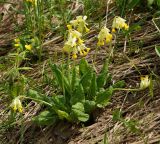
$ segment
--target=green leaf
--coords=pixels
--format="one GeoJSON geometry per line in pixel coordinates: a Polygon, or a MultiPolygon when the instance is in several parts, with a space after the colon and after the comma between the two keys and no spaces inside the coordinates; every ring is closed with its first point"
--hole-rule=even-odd
{"type": "Polygon", "coordinates": [[[92,82],[91,80],[90,90],[89,99],[94,99],[95,95],[96,97],[97,88],[96,75],[97,74],[93,73],[92,82]]]}
{"type": "Polygon", "coordinates": [[[100,88],[104,87],[105,83],[106,85],[106,80],[109,76],[108,69],[108,60],[106,60],[100,73],[97,78],[97,87],[100,88]]]}
{"type": "Polygon", "coordinates": [[[129,10],[131,10],[132,9],[139,4],[140,4],[140,0],[132,0],[128,3],[127,8],[129,10]]]}
{"type": "Polygon", "coordinates": [[[61,110],[57,110],[57,115],[58,113],[59,118],[63,120],[64,118],[68,120],[69,121],[71,121],[71,118],[67,112],[61,110]]]}
{"type": "Polygon", "coordinates": [[[100,73],[108,73],[109,60],[107,59],[106,59],[104,64],[103,65],[102,69],[100,73]]]}
{"type": "Polygon", "coordinates": [[[65,89],[70,95],[71,93],[71,89],[69,83],[69,82],[65,76],[64,77],[64,73],[63,75],[62,73],[58,67],[54,64],[49,63],[51,64],[50,65],[55,77],[56,77],[56,79],[62,90],[65,89]]]}
{"type": "Polygon", "coordinates": [[[34,100],[35,101],[40,102],[44,103],[42,104],[48,103],[52,105],[53,104],[51,98],[44,95],[39,94],[37,91],[30,89],[29,90],[27,94],[27,98],[28,97],[34,100]]]}
{"type": "Polygon", "coordinates": [[[112,117],[113,121],[121,121],[122,117],[122,113],[120,109],[116,109],[116,111],[115,109],[112,115],[113,115],[113,119],[112,117]]]}
{"type": "Polygon", "coordinates": [[[40,100],[43,100],[43,98],[37,91],[30,89],[29,88],[28,95],[29,97],[40,100]]]}
{"type": "Polygon", "coordinates": [[[113,88],[123,88],[125,86],[125,82],[126,81],[123,80],[119,81],[112,85],[113,88]]]}
{"type": "Polygon", "coordinates": [[[90,87],[93,74],[93,72],[91,68],[89,69],[88,69],[84,75],[82,77],[80,81],[80,82],[82,85],[85,93],[88,93],[89,91],[89,89],[90,87]]]}
{"type": "Polygon", "coordinates": [[[160,46],[155,46],[155,50],[158,56],[160,57],[160,46]]]}
{"type": "Polygon", "coordinates": [[[149,7],[153,4],[154,0],[147,0],[147,4],[149,7]]]}
{"type": "Polygon", "coordinates": [[[134,120],[131,119],[127,121],[125,119],[123,123],[124,123],[124,124],[131,132],[136,133],[140,133],[140,129],[138,129],[138,122],[134,120]]]}
{"type": "Polygon", "coordinates": [[[98,93],[98,95],[96,97],[96,101],[97,107],[101,107],[99,108],[104,107],[107,105],[108,105],[109,101],[110,100],[113,93],[113,87],[111,86],[108,88],[103,92],[98,93]]]}
{"type": "Polygon", "coordinates": [[[160,7],[160,0],[157,0],[157,6],[160,7]]]}
{"type": "Polygon", "coordinates": [[[77,79],[76,75],[77,77],[76,71],[76,67],[74,67],[72,71],[72,75],[71,86],[72,92],[73,92],[77,83],[77,79]]]}
{"type": "Polygon", "coordinates": [[[85,96],[83,88],[81,84],[79,84],[79,85],[76,89],[72,96],[70,101],[71,105],[73,105],[77,103],[78,102],[82,102],[82,104],[85,100],[85,96]]]}
{"type": "Polygon", "coordinates": [[[67,111],[67,106],[65,98],[63,95],[57,95],[52,97],[54,107],[56,107],[56,109],[60,109],[66,111],[67,111]]]}
{"type": "Polygon", "coordinates": [[[107,134],[107,132],[105,132],[103,140],[100,144],[109,144],[107,134]]]}
{"type": "Polygon", "coordinates": [[[28,67],[22,67],[18,68],[18,70],[32,70],[34,68],[28,67]]]}
{"type": "Polygon", "coordinates": [[[85,112],[89,114],[90,113],[94,110],[96,105],[95,101],[92,101],[86,100],[84,104],[85,112]]]}
{"type": "Polygon", "coordinates": [[[58,118],[55,113],[45,110],[46,111],[41,112],[39,115],[32,118],[33,122],[34,122],[39,125],[47,125],[54,124],[57,120],[58,118]]]}
{"type": "Polygon", "coordinates": [[[88,70],[89,68],[90,70],[90,67],[88,63],[85,59],[86,58],[82,58],[80,61],[79,68],[80,74],[82,74],[82,75],[86,73],[88,70]]]}
{"type": "Polygon", "coordinates": [[[85,113],[84,106],[82,103],[79,102],[74,105],[72,105],[72,112],[74,117],[80,121],[85,122],[89,119],[89,115],[85,113]]]}

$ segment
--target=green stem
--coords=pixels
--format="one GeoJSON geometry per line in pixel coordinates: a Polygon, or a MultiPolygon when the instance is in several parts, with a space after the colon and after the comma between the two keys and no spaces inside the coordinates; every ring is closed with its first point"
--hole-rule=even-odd
{"type": "Polygon", "coordinates": [[[141,89],[140,88],[136,89],[132,89],[122,88],[114,88],[114,90],[129,91],[141,91],[141,89]]]}
{"type": "Polygon", "coordinates": [[[53,106],[49,103],[42,100],[40,100],[38,99],[25,96],[19,96],[19,98],[23,98],[28,99],[35,101],[41,102],[44,103],[44,104],[52,107],[53,106]]]}
{"type": "Polygon", "coordinates": [[[96,61],[98,52],[98,46],[96,46],[95,53],[93,59],[93,65],[95,66],[96,61]]]}

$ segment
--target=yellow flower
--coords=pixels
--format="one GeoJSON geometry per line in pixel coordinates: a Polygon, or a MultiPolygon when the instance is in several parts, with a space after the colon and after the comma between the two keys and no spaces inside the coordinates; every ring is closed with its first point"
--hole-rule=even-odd
{"type": "Polygon", "coordinates": [[[25,45],[25,48],[30,51],[32,48],[32,46],[30,45],[25,45]]]}
{"type": "Polygon", "coordinates": [[[98,41],[97,45],[100,46],[104,45],[104,41],[106,41],[106,43],[110,43],[112,39],[112,34],[110,34],[110,30],[108,28],[104,27],[103,27],[99,33],[98,36],[98,41]]]}
{"type": "Polygon", "coordinates": [[[81,44],[78,46],[77,47],[77,52],[79,52],[81,56],[85,56],[89,53],[90,49],[91,48],[88,48],[84,45],[86,44],[81,43],[83,44],[81,44]]]}
{"type": "Polygon", "coordinates": [[[116,32],[115,28],[112,28],[112,32],[115,33],[116,32]]]}
{"type": "Polygon", "coordinates": [[[35,42],[35,38],[33,38],[32,37],[31,42],[35,42]]]}
{"type": "Polygon", "coordinates": [[[85,32],[89,32],[89,29],[87,27],[88,24],[86,22],[87,16],[78,16],[77,15],[76,20],[74,20],[70,21],[70,23],[73,27],[77,29],[77,31],[80,31],[78,32],[83,33],[85,30],[85,32]]]}
{"type": "Polygon", "coordinates": [[[83,39],[82,41],[81,38],[82,34],[75,30],[71,30],[70,28],[69,32],[68,39],[65,43],[63,49],[64,51],[69,53],[73,51],[74,47],[78,46],[77,45],[77,39],[79,43],[83,43],[83,39]]]}
{"type": "Polygon", "coordinates": [[[13,45],[16,47],[19,47],[20,45],[21,44],[17,43],[13,45]]]}
{"type": "Polygon", "coordinates": [[[72,25],[68,24],[70,25],[67,25],[68,30],[71,30],[72,29],[72,25]]]}
{"type": "Polygon", "coordinates": [[[112,28],[112,32],[115,32],[115,29],[120,29],[125,28],[123,29],[128,30],[129,26],[125,23],[126,21],[126,20],[118,16],[116,16],[113,20],[112,28]]]}
{"type": "Polygon", "coordinates": [[[19,40],[21,39],[18,38],[14,39],[14,41],[15,43],[19,43],[21,41],[19,40]]]}
{"type": "Polygon", "coordinates": [[[144,76],[141,76],[140,78],[141,80],[140,85],[140,89],[143,89],[141,90],[145,89],[150,86],[151,81],[150,80],[148,75],[144,76]]]}
{"type": "Polygon", "coordinates": [[[77,54],[74,53],[72,56],[72,59],[77,59],[77,54]]]}
{"type": "Polygon", "coordinates": [[[23,112],[23,109],[22,104],[19,98],[17,97],[14,99],[13,100],[11,104],[11,108],[12,108],[15,113],[17,110],[21,113],[23,112]]]}
{"type": "Polygon", "coordinates": [[[79,44],[83,44],[85,42],[83,40],[79,38],[78,41],[79,44]]]}

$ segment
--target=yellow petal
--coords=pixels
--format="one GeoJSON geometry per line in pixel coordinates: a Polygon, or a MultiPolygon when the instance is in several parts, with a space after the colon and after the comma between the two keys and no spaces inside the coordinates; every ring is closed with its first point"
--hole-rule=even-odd
{"type": "Polygon", "coordinates": [[[71,30],[72,29],[72,25],[68,24],[70,25],[67,25],[68,30],[71,30]]]}
{"type": "Polygon", "coordinates": [[[129,27],[125,22],[124,27],[124,29],[127,30],[129,29],[129,27]]]}
{"type": "Polygon", "coordinates": [[[23,108],[21,107],[19,107],[18,110],[21,114],[23,112],[23,108]]]}
{"type": "Polygon", "coordinates": [[[143,76],[139,79],[141,79],[140,85],[140,89],[144,89],[148,87],[149,87],[150,84],[150,80],[148,75],[144,76],[143,76]]]}
{"type": "Polygon", "coordinates": [[[83,50],[84,57],[85,56],[88,54],[87,52],[83,50]]]}
{"type": "Polygon", "coordinates": [[[112,28],[112,32],[115,33],[116,32],[115,28],[112,28]]]}
{"type": "Polygon", "coordinates": [[[30,51],[32,48],[32,46],[30,45],[25,45],[25,48],[30,51]]]}
{"type": "Polygon", "coordinates": [[[80,55],[83,56],[84,55],[82,51],[80,49],[80,55]]]}
{"type": "Polygon", "coordinates": [[[104,41],[98,41],[97,45],[99,46],[103,46],[104,45],[104,41]]]}
{"type": "Polygon", "coordinates": [[[90,50],[90,48],[86,48],[87,52],[91,51],[90,50]]]}
{"type": "Polygon", "coordinates": [[[87,32],[89,32],[91,30],[89,29],[85,26],[86,33],[87,32]]]}
{"type": "Polygon", "coordinates": [[[18,43],[19,41],[20,43],[20,39],[18,38],[17,38],[13,40],[15,41],[14,42],[18,43]]]}
{"type": "Polygon", "coordinates": [[[18,44],[14,44],[15,47],[19,47],[21,45],[17,43],[18,44]]]}
{"type": "Polygon", "coordinates": [[[73,54],[72,57],[72,59],[77,59],[77,54],[73,54]]]}
{"type": "Polygon", "coordinates": [[[17,108],[15,104],[13,107],[13,111],[16,112],[17,108]]]}
{"type": "Polygon", "coordinates": [[[83,44],[85,42],[83,40],[79,38],[78,41],[79,44],[83,44]]]}

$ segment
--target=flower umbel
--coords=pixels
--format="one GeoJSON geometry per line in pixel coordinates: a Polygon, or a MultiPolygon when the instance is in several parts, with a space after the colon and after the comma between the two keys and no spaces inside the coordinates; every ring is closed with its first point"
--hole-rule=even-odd
{"type": "Polygon", "coordinates": [[[123,29],[128,30],[129,26],[126,24],[126,20],[118,16],[116,16],[113,20],[112,28],[112,32],[115,32],[117,28],[118,29],[123,29]]]}
{"type": "Polygon", "coordinates": [[[82,41],[81,38],[82,34],[75,30],[70,29],[69,31],[67,43],[66,41],[63,48],[64,51],[69,53],[73,51],[74,47],[78,46],[77,45],[77,41],[82,41]]]}
{"type": "Polygon", "coordinates": [[[87,16],[78,16],[77,15],[76,20],[74,20],[70,21],[71,26],[72,26],[76,29],[78,30],[76,31],[80,31],[78,32],[83,33],[85,30],[85,32],[89,32],[89,29],[87,27],[88,24],[86,22],[87,16]]]}
{"type": "Polygon", "coordinates": [[[23,109],[22,104],[19,98],[17,97],[14,99],[13,100],[11,104],[11,107],[15,113],[17,110],[21,113],[22,113],[23,109]]]}
{"type": "Polygon", "coordinates": [[[82,56],[86,56],[90,50],[90,48],[87,48],[84,43],[84,40],[82,40],[82,35],[84,31],[88,32],[89,30],[86,25],[88,24],[84,21],[87,19],[87,16],[80,16],[76,17],[76,20],[74,20],[70,21],[70,24],[67,25],[68,31],[68,38],[64,45],[63,50],[64,51],[68,53],[71,53],[72,55],[72,59],[77,59],[78,55],[82,56]]]}
{"type": "Polygon", "coordinates": [[[141,90],[145,89],[150,86],[151,81],[150,80],[148,75],[144,76],[141,76],[140,78],[141,80],[140,85],[140,89],[143,89],[141,90]]]}
{"type": "Polygon", "coordinates": [[[103,27],[99,33],[98,36],[98,41],[97,45],[100,46],[104,45],[104,41],[106,41],[106,43],[110,43],[112,39],[112,34],[110,34],[110,30],[108,28],[104,27],[103,27]]]}

